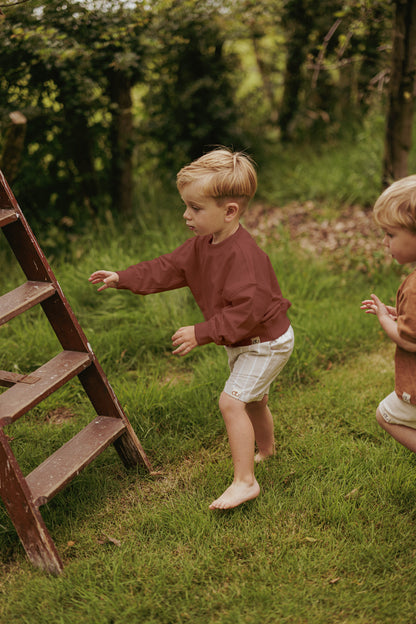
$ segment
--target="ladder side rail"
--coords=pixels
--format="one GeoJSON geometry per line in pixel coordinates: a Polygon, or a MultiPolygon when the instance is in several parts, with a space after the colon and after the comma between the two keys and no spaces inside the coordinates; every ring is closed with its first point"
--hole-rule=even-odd
{"type": "Polygon", "coordinates": [[[30,490],[28,486],[2,429],[0,427],[0,495],[4,502],[6,508],[28,557],[33,565],[55,575],[61,574],[64,566],[38,509],[33,502],[30,490]]]}
{"type": "Polygon", "coordinates": [[[13,251],[33,246],[34,252],[29,258],[23,254],[16,255],[19,262],[28,279],[51,281],[56,289],[55,295],[40,303],[58,339],[65,350],[88,351],[92,359],[92,364],[87,371],[82,372],[79,377],[98,415],[102,414],[122,418],[126,425],[126,433],[113,443],[125,466],[131,466],[141,462],[151,471],[151,465],[139,441],[121,407],[83,331],[45,257],[11,190],[0,171],[0,185],[7,194],[10,208],[12,207],[18,212],[20,217],[19,221],[9,224],[2,229],[13,251]]]}
{"type": "Polygon", "coordinates": [[[40,304],[55,334],[64,350],[80,351],[89,352],[92,356],[92,349],[79,323],[58,282],[55,282],[56,286],[56,293],[50,298],[45,300],[40,304]]]}
{"type": "Polygon", "coordinates": [[[43,252],[40,247],[22,212],[18,209],[19,219],[9,223],[2,228],[2,230],[12,250],[29,281],[57,282],[43,252]]]}
{"type": "Polygon", "coordinates": [[[121,418],[126,426],[126,432],[115,441],[114,445],[121,459],[126,467],[132,467],[142,463],[151,473],[153,469],[149,460],[129,420],[123,410],[116,395],[94,353],[92,353],[92,361],[90,366],[79,373],[78,377],[97,413],[103,415],[121,418]]]}
{"type": "Polygon", "coordinates": [[[0,170],[0,208],[14,210],[18,217],[16,221],[9,223],[3,227],[3,231],[18,261],[27,277],[31,281],[49,281],[55,283],[57,281],[47,260],[14,195],[3,174],[0,170]]]}
{"type": "Polygon", "coordinates": [[[90,351],[87,339],[76,317],[43,253],[28,226],[28,230],[22,221],[23,215],[21,220],[11,223],[3,228],[3,232],[23,271],[29,281],[38,281],[49,282],[55,287],[55,294],[40,303],[55,333],[63,348],[69,350],[90,351]]]}
{"type": "Polygon", "coordinates": [[[16,200],[10,188],[2,171],[0,169],[0,208],[4,210],[13,210],[20,213],[20,210],[16,200]]]}
{"type": "Polygon", "coordinates": [[[4,226],[2,230],[25,275],[29,281],[39,281],[50,282],[54,285],[56,292],[55,296],[41,304],[63,348],[68,350],[91,351],[87,339],[72,310],[51,268],[47,259],[33,233],[4,176],[0,170],[0,205],[14,210],[19,215],[19,219],[4,226]]]}
{"type": "MultiPolygon", "coordinates": [[[[87,380],[84,386],[90,399],[96,410],[97,414],[103,414],[122,418],[126,425],[129,432],[123,435],[114,445],[124,464],[130,466],[142,463],[151,471],[151,467],[149,461],[139,441],[118,402],[107,380],[77,319],[36,240],[28,235],[30,229],[28,225],[22,229],[26,222],[22,214],[22,224],[14,223],[7,226],[3,230],[13,250],[34,242],[41,258],[45,276],[52,282],[56,290],[54,295],[40,303],[60,343],[64,350],[75,350],[88,352],[92,358],[92,379],[90,384],[87,380]]],[[[33,279],[33,268],[37,271],[36,256],[28,263],[25,256],[22,260],[21,265],[28,279],[33,279]]],[[[80,375],[81,384],[86,377],[80,375]]],[[[35,278],[39,280],[40,276],[37,272],[35,278]]]]}

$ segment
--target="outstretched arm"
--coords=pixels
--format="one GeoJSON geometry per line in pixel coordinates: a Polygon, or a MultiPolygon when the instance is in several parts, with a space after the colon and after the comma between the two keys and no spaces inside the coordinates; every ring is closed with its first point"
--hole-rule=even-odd
{"type": "Polygon", "coordinates": [[[97,289],[97,293],[101,291],[108,288],[116,288],[119,280],[118,274],[112,271],[102,270],[98,270],[90,275],[89,280],[92,284],[103,283],[103,285],[97,289]]]}
{"type": "Polygon", "coordinates": [[[397,327],[397,314],[396,309],[390,306],[386,306],[376,295],[372,294],[370,300],[363,300],[361,307],[367,313],[376,315],[382,328],[393,342],[403,349],[410,352],[416,352],[416,343],[410,341],[405,339],[400,336],[397,327]]]}

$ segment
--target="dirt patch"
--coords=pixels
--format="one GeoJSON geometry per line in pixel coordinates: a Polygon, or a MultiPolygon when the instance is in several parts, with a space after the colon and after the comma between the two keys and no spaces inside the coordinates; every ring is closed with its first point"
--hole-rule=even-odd
{"type": "Polygon", "coordinates": [[[329,219],[325,215],[325,210],[311,200],[304,203],[294,202],[283,207],[276,207],[259,203],[254,203],[244,216],[244,221],[247,228],[261,244],[270,243],[272,239],[278,241],[288,234],[291,240],[299,243],[299,248],[314,255],[332,254],[336,259],[349,258],[361,258],[364,262],[375,260],[390,263],[390,258],[384,251],[380,229],[373,221],[371,211],[355,205],[343,207],[337,217],[329,219]]]}
{"type": "Polygon", "coordinates": [[[65,407],[57,407],[46,414],[45,418],[48,423],[54,424],[58,425],[63,423],[74,418],[75,416],[74,412],[70,409],[65,407]]]}

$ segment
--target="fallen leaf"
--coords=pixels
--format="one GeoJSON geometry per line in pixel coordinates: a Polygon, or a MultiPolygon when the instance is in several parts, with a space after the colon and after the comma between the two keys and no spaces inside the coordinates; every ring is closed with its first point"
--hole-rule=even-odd
{"type": "Polygon", "coordinates": [[[99,544],[103,545],[109,542],[119,547],[121,546],[121,541],[113,537],[103,534],[102,538],[97,540],[99,544]]]}
{"type": "Polygon", "coordinates": [[[359,494],[359,488],[355,488],[347,494],[345,495],[345,499],[356,498],[359,494]]]}

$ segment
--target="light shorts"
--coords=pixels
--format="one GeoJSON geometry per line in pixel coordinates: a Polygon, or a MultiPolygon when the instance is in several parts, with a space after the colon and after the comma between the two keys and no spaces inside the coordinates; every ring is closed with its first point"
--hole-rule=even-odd
{"type": "Polygon", "coordinates": [[[393,392],[380,402],[378,408],[385,421],[390,424],[399,424],[416,429],[416,406],[405,402],[399,398],[395,391],[393,392]]]}
{"type": "Polygon", "coordinates": [[[294,334],[291,325],[286,332],[276,340],[239,347],[225,347],[227,352],[229,365],[231,373],[224,387],[225,393],[245,403],[259,401],[268,393],[271,384],[285,366],[294,348],[294,334]]]}

